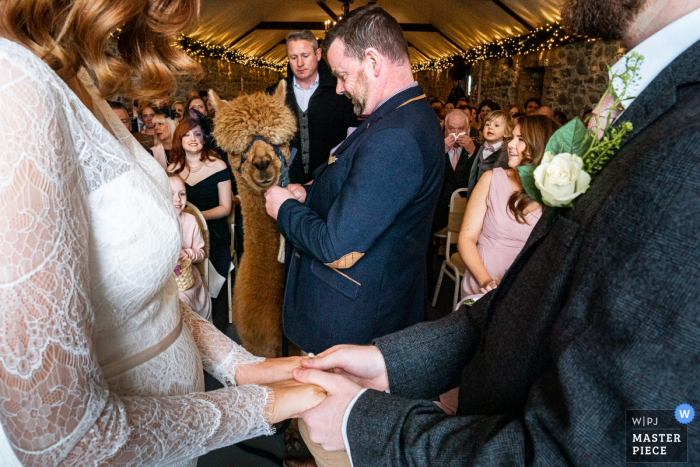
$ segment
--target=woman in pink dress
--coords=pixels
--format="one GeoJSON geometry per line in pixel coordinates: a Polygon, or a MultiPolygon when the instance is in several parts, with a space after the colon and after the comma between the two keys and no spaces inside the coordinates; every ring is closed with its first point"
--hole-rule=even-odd
{"type": "Polygon", "coordinates": [[[477,299],[490,290],[496,287],[521,250],[542,213],[542,207],[526,195],[522,188],[518,174],[517,167],[521,165],[538,165],[544,153],[545,146],[560,124],[544,116],[530,116],[525,118],[515,127],[512,140],[508,145],[509,169],[498,168],[485,173],[478,182],[469,200],[458,241],[458,250],[467,268],[462,283],[462,300],[468,298],[477,299]]]}
{"type": "Polygon", "coordinates": [[[179,299],[206,320],[211,321],[211,300],[207,290],[202,281],[198,268],[193,265],[202,262],[204,258],[204,240],[197,220],[193,215],[182,211],[187,205],[186,189],[184,180],[177,174],[168,173],[175,209],[179,216],[182,229],[182,245],[178,260],[190,259],[192,263],[192,274],[194,283],[189,289],[179,292],[179,299]]]}
{"type": "MultiPolygon", "coordinates": [[[[477,300],[486,293],[496,287],[521,250],[542,213],[542,206],[530,198],[522,189],[517,169],[521,165],[538,165],[542,158],[547,142],[560,125],[546,116],[523,116],[513,130],[512,139],[508,145],[509,169],[496,168],[483,174],[477,183],[469,199],[458,241],[458,250],[467,268],[462,284],[461,300],[470,299],[477,300]]],[[[438,404],[448,414],[456,413],[458,401],[458,388],[441,395],[438,404]]]]}

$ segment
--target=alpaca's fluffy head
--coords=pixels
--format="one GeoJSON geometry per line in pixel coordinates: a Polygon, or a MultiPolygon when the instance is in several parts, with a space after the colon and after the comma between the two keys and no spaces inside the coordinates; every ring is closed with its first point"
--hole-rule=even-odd
{"type": "Polygon", "coordinates": [[[260,92],[249,95],[242,95],[228,102],[222,100],[210,89],[209,94],[216,110],[213,135],[218,145],[229,154],[229,159],[232,169],[237,172],[240,166],[240,178],[255,191],[262,192],[279,182],[281,162],[271,146],[262,141],[256,141],[246,154],[245,161],[241,166],[241,154],[255,136],[261,136],[271,143],[277,145],[288,161],[290,152],[289,144],[297,129],[296,119],[291,110],[285,105],[286,89],[286,81],[281,80],[273,96],[260,92]]]}

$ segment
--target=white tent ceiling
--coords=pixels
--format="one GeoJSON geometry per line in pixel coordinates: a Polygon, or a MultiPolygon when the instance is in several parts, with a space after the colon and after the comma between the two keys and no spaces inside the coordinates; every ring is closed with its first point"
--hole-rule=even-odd
{"type": "MultiPolygon", "coordinates": [[[[412,63],[448,56],[483,43],[509,36],[525,34],[529,31],[528,26],[537,28],[558,20],[562,0],[376,0],[377,4],[394,16],[400,23],[419,26],[405,28],[405,34],[409,42],[412,63]]],[[[197,27],[186,34],[193,38],[228,47],[232,46],[247,54],[279,62],[287,61],[283,40],[291,28],[284,29],[285,23],[296,22],[322,23],[331,18],[319,4],[318,0],[202,0],[200,20],[197,27]]],[[[325,0],[324,4],[338,16],[342,14],[340,0],[325,0]]],[[[367,4],[371,0],[353,0],[351,10],[367,4]]],[[[319,38],[324,37],[324,30],[315,27],[312,31],[319,38]]]]}

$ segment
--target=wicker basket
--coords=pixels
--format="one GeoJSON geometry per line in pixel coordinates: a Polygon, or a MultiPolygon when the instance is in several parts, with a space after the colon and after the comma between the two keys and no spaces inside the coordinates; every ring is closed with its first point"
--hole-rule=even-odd
{"type": "Polygon", "coordinates": [[[192,273],[192,262],[189,258],[178,262],[173,275],[176,281],[179,291],[183,292],[191,288],[194,284],[194,279],[192,273]]]}

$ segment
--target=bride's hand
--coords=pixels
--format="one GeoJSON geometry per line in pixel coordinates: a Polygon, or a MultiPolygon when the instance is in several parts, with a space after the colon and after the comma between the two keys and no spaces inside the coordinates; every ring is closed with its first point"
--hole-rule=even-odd
{"type": "Polygon", "coordinates": [[[265,408],[265,416],[269,424],[274,424],[286,419],[299,417],[304,412],[320,404],[326,398],[326,393],[323,388],[315,385],[300,383],[294,380],[287,380],[268,384],[267,385],[273,392],[273,396],[267,404],[265,408]]]}
{"type": "Polygon", "coordinates": [[[300,361],[302,357],[286,357],[284,358],[269,358],[262,362],[255,364],[242,366],[237,368],[235,379],[237,385],[254,384],[264,384],[293,379],[293,370],[300,367],[300,361]]]}

